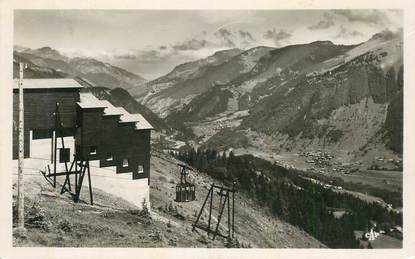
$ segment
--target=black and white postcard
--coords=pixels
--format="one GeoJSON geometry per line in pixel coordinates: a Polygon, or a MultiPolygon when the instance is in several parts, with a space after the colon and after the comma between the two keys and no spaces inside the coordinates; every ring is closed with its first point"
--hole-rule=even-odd
{"type": "Polygon", "coordinates": [[[414,128],[412,115],[414,51],[414,4],[409,1],[386,2],[354,1],[337,5],[323,1],[300,1],[295,5],[261,2],[209,4],[137,3],[110,1],[96,4],[49,1],[38,3],[3,1],[2,8],[1,68],[2,78],[1,186],[3,190],[1,208],[2,258],[77,258],[104,257],[205,258],[286,256],[319,258],[326,256],[385,258],[408,258],[414,255],[413,149],[410,145],[414,128]]]}

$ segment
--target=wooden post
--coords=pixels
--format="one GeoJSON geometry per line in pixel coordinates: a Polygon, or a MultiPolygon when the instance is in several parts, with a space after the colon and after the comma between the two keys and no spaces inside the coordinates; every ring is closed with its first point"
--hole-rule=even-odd
{"type": "Polygon", "coordinates": [[[24,65],[21,61],[19,64],[19,122],[18,126],[19,134],[18,138],[19,144],[18,167],[18,183],[17,187],[18,197],[18,228],[24,228],[24,179],[23,175],[24,159],[24,116],[23,83],[23,73],[24,65]]]}
{"type": "Polygon", "coordinates": [[[214,233],[213,239],[214,241],[219,232],[217,231],[219,231],[219,227],[222,216],[226,203],[226,196],[223,202],[223,205],[222,202],[222,190],[221,188],[220,194],[219,194],[221,198],[221,200],[219,204],[220,213],[219,211],[218,221],[214,233]]]}
{"type": "Polygon", "coordinates": [[[87,164],[88,182],[89,186],[90,202],[92,206],[93,204],[93,199],[92,184],[90,172],[89,160],[88,159],[87,164]]]}
{"type": "Polygon", "coordinates": [[[56,188],[56,179],[57,167],[56,163],[57,161],[56,155],[57,157],[57,133],[56,128],[55,126],[54,137],[54,143],[53,160],[53,187],[56,188]]]}
{"type": "Polygon", "coordinates": [[[213,185],[212,185],[206,197],[202,206],[195,222],[193,225],[192,231],[194,231],[196,226],[197,225],[204,208],[209,197],[209,195],[213,194],[213,187],[214,189],[213,185]]]}
{"type": "Polygon", "coordinates": [[[53,157],[54,155],[53,162],[54,169],[53,182],[53,187],[56,188],[56,183],[57,163],[57,148],[58,150],[57,142],[59,133],[58,128],[61,125],[57,124],[59,123],[58,112],[59,114],[59,102],[57,102],[56,105],[56,109],[54,115],[55,119],[54,142],[54,146],[53,157]]]}
{"type": "Polygon", "coordinates": [[[89,160],[85,161],[82,160],[81,162],[80,169],[80,174],[79,176],[77,190],[75,196],[75,202],[78,202],[79,200],[80,195],[83,182],[84,177],[86,172],[87,166],[87,164],[89,160]]]}
{"type": "Polygon", "coordinates": [[[230,208],[230,198],[229,191],[227,191],[225,199],[229,200],[228,201],[227,205],[228,217],[227,224],[228,222],[228,237],[231,238],[231,223],[230,208]]]}
{"type": "Polygon", "coordinates": [[[53,131],[52,130],[51,141],[51,158],[50,162],[53,163],[54,149],[54,136],[55,132],[53,131]]]}
{"type": "Polygon", "coordinates": [[[235,205],[235,183],[233,183],[232,201],[232,238],[234,238],[234,222],[235,208],[234,203],[235,205]]]}
{"type": "Polygon", "coordinates": [[[78,187],[78,160],[76,156],[75,157],[75,193],[77,193],[78,187]]]}
{"type": "MultiPolygon", "coordinates": [[[[211,229],[211,217],[212,213],[213,197],[213,192],[210,198],[209,213],[208,224],[208,228],[210,232],[211,229]]],[[[208,231],[208,235],[209,237],[209,233],[208,231]]]]}

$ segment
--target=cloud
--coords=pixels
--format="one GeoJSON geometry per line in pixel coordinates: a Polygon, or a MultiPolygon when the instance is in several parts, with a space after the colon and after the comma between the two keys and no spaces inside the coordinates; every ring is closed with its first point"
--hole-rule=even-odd
{"type": "Polygon", "coordinates": [[[403,28],[398,28],[397,30],[393,31],[387,29],[373,35],[372,38],[373,39],[374,37],[374,39],[378,38],[383,40],[386,41],[400,37],[404,36],[403,35],[403,28]]]}
{"type": "Polygon", "coordinates": [[[340,26],[340,30],[339,31],[334,37],[335,38],[344,38],[342,39],[358,37],[364,36],[364,34],[358,31],[354,30],[349,30],[344,27],[345,26],[340,26]]]}
{"type": "Polygon", "coordinates": [[[132,60],[137,58],[137,56],[133,54],[115,54],[114,57],[116,59],[128,59],[132,60]]]}
{"type": "Polygon", "coordinates": [[[235,41],[234,43],[233,37],[234,37],[232,32],[224,28],[222,28],[220,29],[214,33],[215,37],[219,40],[221,41],[221,43],[228,47],[232,48],[236,46],[235,41]]]}
{"type": "Polygon", "coordinates": [[[137,51],[128,49],[114,49],[110,50],[98,49],[94,49],[72,48],[58,48],[57,50],[61,53],[69,58],[79,57],[90,58],[94,58],[106,62],[113,60],[133,60],[137,58],[137,51]]]}
{"type": "Polygon", "coordinates": [[[102,61],[110,63],[141,75],[149,79],[153,79],[168,72],[176,65],[195,60],[207,57],[218,51],[233,48],[247,49],[259,45],[251,32],[240,28],[233,30],[226,28],[221,28],[214,32],[201,31],[201,33],[191,38],[187,38],[169,43],[160,42],[160,45],[149,45],[140,49],[124,49],[120,48],[103,50],[95,49],[68,49],[63,53],[71,53],[71,56],[79,56],[95,58],[102,61]]]}
{"type": "Polygon", "coordinates": [[[142,63],[150,63],[159,62],[167,59],[171,57],[175,53],[168,49],[160,50],[151,49],[153,50],[142,50],[137,52],[137,60],[138,60],[142,63]]]}
{"type": "Polygon", "coordinates": [[[283,41],[288,42],[289,42],[288,39],[292,37],[292,34],[283,30],[282,29],[277,32],[275,28],[271,29],[273,30],[270,29],[265,32],[263,36],[266,39],[273,40],[276,47],[277,45],[277,47],[281,46],[281,45],[283,41]]]}
{"type": "Polygon", "coordinates": [[[181,42],[174,43],[171,47],[174,51],[195,51],[205,49],[212,49],[239,48],[247,48],[252,47],[257,44],[256,40],[248,30],[242,30],[232,31],[228,29],[222,28],[210,35],[206,32],[202,32],[202,34],[197,37],[181,42]]]}
{"type": "Polygon", "coordinates": [[[214,44],[204,39],[201,40],[197,39],[192,39],[180,43],[176,43],[176,44],[172,46],[174,50],[179,50],[183,51],[188,50],[198,50],[212,45],[214,44]]]}
{"type": "Polygon", "coordinates": [[[378,10],[333,10],[333,13],[337,15],[341,16],[345,18],[350,22],[360,22],[372,25],[386,25],[384,24],[391,22],[386,14],[378,10]]]}
{"type": "Polygon", "coordinates": [[[239,34],[242,39],[249,41],[256,41],[253,37],[249,31],[247,31],[239,30],[239,34]]]}
{"type": "Polygon", "coordinates": [[[334,26],[333,16],[326,12],[326,13],[323,14],[323,19],[321,20],[317,23],[308,27],[309,30],[315,30],[326,29],[331,27],[334,26]]]}
{"type": "Polygon", "coordinates": [[[239,47],[246,49],[258,44],[257,41],[252,35],[249,31],[241,30],[238,31],[239,37],[239,47]]]}

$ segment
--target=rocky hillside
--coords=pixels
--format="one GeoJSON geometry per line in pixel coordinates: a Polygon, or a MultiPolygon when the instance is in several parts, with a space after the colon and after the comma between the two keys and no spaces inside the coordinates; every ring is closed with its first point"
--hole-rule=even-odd
{"type": "MultiPolygon", "coordinates": [[[[393,39],[376,45],[369,50],[355,57],[350,54],[344,60],[342,64],[326,71],[299,76],[296,80],[292,80],[281,86],[273,93],[262,100],[250,110],[250,114],[242,122],[241,129],[250,129],[283,139],[292,148],[304,148],[309,145],[321,148],[329,147],[352,151],[363,147],[377,136],[381,135],[387,146],[396,152],[401,153],[402,138],[398,136],[402,129],[402,102],[403,73],[402,56],[402,46],[399,39],[393,39]],[[397,122],[392,128],[390,120],[397,122]]],[[[356,48],[361,48],[373,42],[369,42],[356,48]]],[[[378,36],[371,39],[378,40],[378,36]]]]}
{"type": "Polygon", "coordinates": [[[77,57],[73,58],[68,58],[57,51],[49,47],[45,47],[37,49],[25,49],[20,47],[14,54],[15,58],[22,58],[29,61],[35,65],[41,67],[54,69],[55,70],[70,77],[81,77],[89,81],[89,83],[95,86],[100,86],[110,88],[121,88],[129,90],[133,90],[137,93],[145,92],[145,87],[141,86],[147,81],[140,76],[113,65],[90,58],[77,57]]]}
{"type": "MultiPolygon", "coordinates": [[[[328,126],[334,126],[332,130],[345,131],[347,125],[331,125],[323,119],[338,122],[340,116],[360,103],[365,103],[360,112],[362,116],[369,115],[370,109],[381,114],[386,111],[386,106],[401,90],[402,82],[398,83],[396,74],[402,79],[402,66],[397,66],[398,70],[392,65],[382,70],[381,65],[388,62],[382,58],[388,56],[388,52],[368,52],[355,58],[336,68],[321,74],[300,77],[296,80],[282,86],[276,91],[264,99],[251,109],[250,115],[244,121],[243,126],[264,131],[272,134],[275,130],[287,134],[291,137],[298,136],[301,132],[303,137],[310,138],[320,134],[325,134],[328,126]]],[[[350,114],[353,116],[348,120],[362,120],[358,114],[350,114]]],[[[389,42],[398,47],[398,42],[389,42]]],[[[386,118],[380,118],[380,123],[384,122],[386,118]]]]}

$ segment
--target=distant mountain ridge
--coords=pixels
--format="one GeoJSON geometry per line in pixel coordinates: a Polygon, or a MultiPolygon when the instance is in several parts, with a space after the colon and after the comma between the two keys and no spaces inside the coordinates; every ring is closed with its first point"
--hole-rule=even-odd
{"type": "Polygon", "coordinates": [[[24,48],[20,46],[16,46],[16,50],[14,52],[14,56],[27,60],[37,66],[45,68],[51,68],[64,75],[71,77],[75,77],[75,76],[84,78],[94,85],[110,88],[121,88],[129,90],[133,90],[138,93],[146,91],[145,87],[142,85],[147,81],[143,77],[107,63],[102,62],[96,59],[79,57],[69,58],[63,55],[56,50],[49,47],[44,47],[36,49],[24,48]]]}
{"type": "Polygon", "coordinates": [[[55,60],[61,60],[67,62],[69,61],[69,58],[59,53],[60,52],[56,50],[51,48],[52,47],[45,46],[47,47],[43,47],[36,49],[25,48],[25,49],[22,48],[19,50],[16,49],[16,51],[22,52],[34,55],[39,57],[44,58],[55,60]]]}

